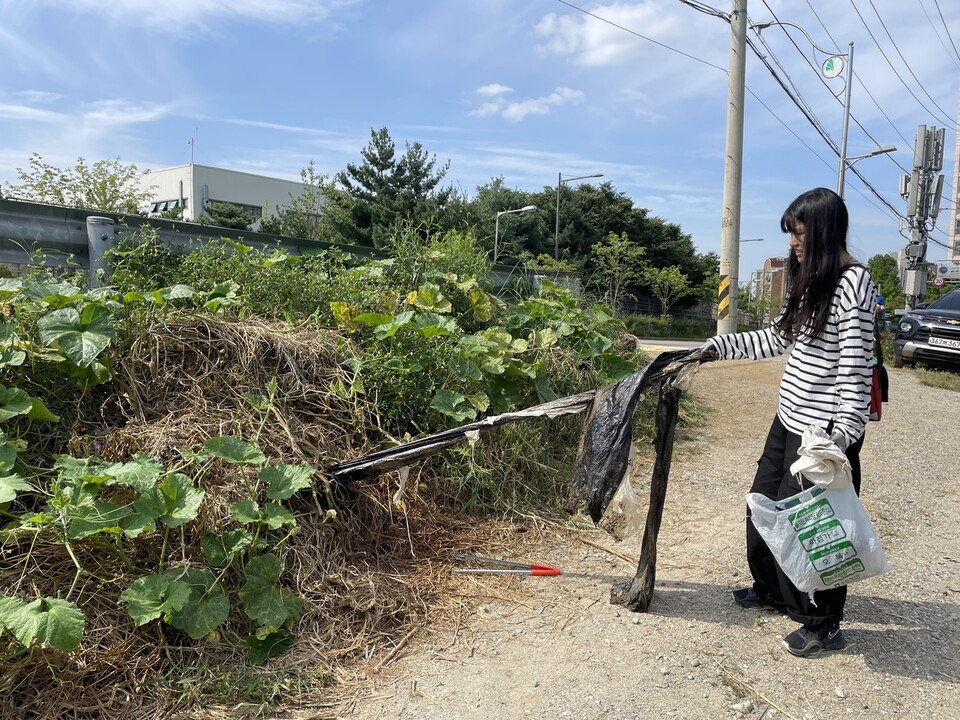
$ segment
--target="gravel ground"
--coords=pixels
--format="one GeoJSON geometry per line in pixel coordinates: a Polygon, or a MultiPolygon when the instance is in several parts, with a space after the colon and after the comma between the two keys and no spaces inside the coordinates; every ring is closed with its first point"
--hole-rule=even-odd
{"type": "MultiPolygon", "coordinates": [[[[390,665],[371,674],[360,696],[338,716],[358,720],[381,718],[589,719],[668,718],[716,720],[720,718],[901,719],[960,718],[960,554],[957,455],[960,402],[954,393],[922,386],[910,371],[891,369],[891,397],[882,422],[869,424],[863,455],[863,501],[895,571],[851,586],[844,625],[848,648],[811,659],[795,659],[781,648],[781,638],[796,627],[790,620],[774,613],[741,609],[732,602],[729,592],[750,582],[743,549],[744,500],[774,410],[782,360],[718,363],[702,367],[689,390],[715,409],[707,427],[678,438],[659,542],[656,591],[649,613],[634,613],[609,603],[611,584],[634,575],[640,543],[639,535],[619,543],[590,526],[545,526],[536,542],[520,541],[501,555],[562,567],[561,577],[457,576],[465,614],[445,626],[425,628],[390,665]]],[[[647,478],[638,472],[633,481],[645,506],[647,478]]]]}

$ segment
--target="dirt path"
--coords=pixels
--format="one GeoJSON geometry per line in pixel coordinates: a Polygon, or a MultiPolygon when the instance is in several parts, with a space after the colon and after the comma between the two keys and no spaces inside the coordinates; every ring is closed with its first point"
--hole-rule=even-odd
{"type": "MultiPolygon", "coordinates": [[[[368,720],[375,718],[593,719],[668,718],[715,720],[719,718],[900,719],[960,718],[960,553],[957,454],[960,402],[954,394],[921,386],[910,372],[891,370],[891,402],[881,423],[870,423],[863,456],[864,502],[895,571],[852,586],[844,625],[848,648],[813,659],[794,659],[779,643],[796,625],[777,614],[743,610],[731,602],[730,591],[749,582],[743,548],[743,499],[773,413],[782,360],[758,363],[723,363],[702,367],[690,390],[716,409],[707,426],[678,441],[659,544],[656,593],[649,613],[636,614],[609,603],[610,585],[634,574],[640,541],[638,536],[619,543],[585,524],[578,529],[547,526],[536,545],[518,543],[513,557],[557,565],[565,572],[558,578],[462,576],[463,607],[480,606],[448,625],[423,631],[389,666],[372,675],[356,703],[341,710],[341,717],[368,720]]],[[[645,505],[647,477],[635,477],[637,493],[645,505]]]]}

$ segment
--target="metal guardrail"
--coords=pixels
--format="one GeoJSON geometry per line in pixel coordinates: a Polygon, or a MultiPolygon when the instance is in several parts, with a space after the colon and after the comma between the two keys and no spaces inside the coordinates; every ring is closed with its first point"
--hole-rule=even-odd
{"type": "Polygon", "coordinates": [[[196,248],[210,241],[224,238],[260,249],[281,249],[293,255],[311,255],[334,248],[359,257],[386,258],[386,254],[372,248],[230,229],[207,225],[131,215],[124,215],[0,198],[0,262],[18,265],[30,264],[36,254],[42,255],[44,264],[55,267],[69,265],[89,270],[94,282],[97,269],[103,269],[103,254],[123,237],[147,227],[155,229],[161,242],[171,247],[196,248]]]}

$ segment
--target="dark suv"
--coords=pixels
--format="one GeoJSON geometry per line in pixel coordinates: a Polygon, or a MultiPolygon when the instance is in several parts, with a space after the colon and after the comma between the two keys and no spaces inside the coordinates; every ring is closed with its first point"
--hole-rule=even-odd
{"type": "Polygon", "coordinates": [[[960,367],[960,289],[954,289],[928,305],[922,305],[915,310],[911,310],[901,317],[894,345],[893,363],[895,367],[911,366],[920,361],[932,364],[948,365],[960,367]]]}

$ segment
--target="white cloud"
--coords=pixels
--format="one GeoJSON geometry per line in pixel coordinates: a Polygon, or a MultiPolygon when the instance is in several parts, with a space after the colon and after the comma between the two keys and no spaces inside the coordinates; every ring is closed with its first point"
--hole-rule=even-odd
{"type": "Polygon", "coordinates": [[[65,119],[64,115],[23,105],[6,104],[0,103],[0,119],[49,123],[50,122],[57,122],[65,119]]]}
{"type": "Polygon", "coordinates": [[[99,123],[115,125],[127,125],[154,122],[168,115],[169,111],[168,107],[154,103],[138,103],[117,99],[99,101],[95,104],[88,105],[82,114],[83,120],[99,123]]]}
{"type": "Polygon", "coordinates": [[[615,3],[592,8],[591,12],[595,17],[584,14],[548,14],[536,25],[536,32],[547,39],[543,49],[554,54],[568,56],[574,63],[590,67],[618,65],[640,56],[651,44],[632,33],[638,33],[662,42],[667,38],[682,34],[682,26],[673,9],[666,10],[662,4],[649,0],[641,3],[615,3]]]}
{"type": "Polygon", "coordinates": [[[470,115],[481,117],[485,116],[498,115],[509,121],[518,122],[530,115],[542,115],[547,114],[554,108],[583,101],[586,95],[581,91],[565,87],[559,87],[551,93],[543,96],[508,102],[500,98],[482,104],[471,111],[470,115]]]}
{"type": "Polygon", "coordinates": [[[73,12],[98,15],[121,23],[139,26],[149,26],[164,32],[194,31],[198,28],[215,29],[218,23],[234,18],[269,24],[290,25],[331,22],[337,13],[366,2],[366,0],[273,0],[266,2],[259,0],[234,0],[228,3],[221,0],[165,0],[161,3],[154,0],[116,0],[106,3],[101,0],[39,0],[36,4],[66,8],[73,12]]]}
{"type": "Polygon", "coordinates": [[[58,101],[63,97],[60,94],[46,91],[36,90],[29,90],[15,93],[15,96],[29,104],[49,104],[58,101]]]}
{"type": "Polygon", "coordinates": [[[519,121],[532,114],[540,115],[549,113],[553,107],[582,101],[585,97],[582,91],[561,87],[548,95],[538,98],[534,98],[523,101],[507,103],[501,114],[506,120],[519,121]]]}
{"type": "Polygon", "coordinates": [[[505,94],[513,91],[513,88],[500,84],[495,83],[482,86],[475,91],[476,94],[484,96],[493,96],[505,94]]]}
{"type": "Polygon", "coordinates": [[[470,112],[470,115],[482,117],[498,114],[504,107],[504,102],[489,102],[481,105],[470,112]]]}

